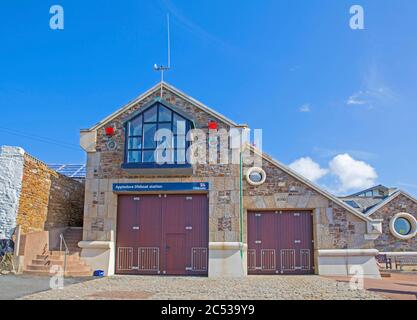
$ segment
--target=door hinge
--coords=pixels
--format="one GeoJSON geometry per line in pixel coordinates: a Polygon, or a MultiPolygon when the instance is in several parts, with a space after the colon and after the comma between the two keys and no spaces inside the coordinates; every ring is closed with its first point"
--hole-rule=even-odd
{"type": "Polygon", "coordinates": [[[138,230],[141,228],[138,226],[133,226],[132,229],[134,230],[138,230]]]}
{"type": "Polygon", "coordinates": [[[192,226],[188,226],[184,228],[187,230],[191,230],[194,228],[192,226]]]}

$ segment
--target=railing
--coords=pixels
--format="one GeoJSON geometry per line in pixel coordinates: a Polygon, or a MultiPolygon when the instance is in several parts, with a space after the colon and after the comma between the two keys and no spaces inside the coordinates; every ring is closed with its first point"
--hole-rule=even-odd
{"type": "Polygon", "coordinates": [[[67,257],[69,254],[70,253],[67,245],[63,234],[61,232],[60,237],[60,251],[61,253],[64,246],[65,248],[64,259],[64,263],[63,274],[65,278],[67,262],[67,257]]]}

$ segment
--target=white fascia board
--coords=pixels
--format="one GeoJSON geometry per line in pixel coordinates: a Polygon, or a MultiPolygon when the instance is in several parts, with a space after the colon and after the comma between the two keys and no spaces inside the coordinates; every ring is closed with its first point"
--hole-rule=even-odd
{"type": "Polygon", "coordinates": [[[408,193],[402,190],[399,190],[386,199],[373,208],[368,212],[366,214],[367,217],[369,217],[377,211],[399,196],[400,195],[402,195],[417,203],[417,199],[412,196],[408,193]]]}

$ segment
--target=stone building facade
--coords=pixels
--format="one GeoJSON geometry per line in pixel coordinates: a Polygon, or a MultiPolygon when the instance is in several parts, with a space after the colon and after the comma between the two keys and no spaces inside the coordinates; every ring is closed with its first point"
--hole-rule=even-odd
{"type": "Polygon", "coordinates": [[[373,219],[381,219],[383,232],[381,236],[374,241],[374,247],[382,252],[417,252],[417,237],[413,237],[409,239],[399,239],[390,231],[390,223],[397,213],[405,212],[417,219],[417,201],[410,196],[400,191],[400,194],[390,201],[383,205],[374,212],[371,215],[373,219]]]}
{"type": "MultiPolygon", "coordinates": [[[[208,200],[208,242],[207,247],[208,267],[207,273],[210,277],[225,276],[245,276],[250,272],[253,250],[249,241],[249,215],[260,216],[271,212],[277,214],[289,213],[296,217],[305,212],[312,216],[312,272],[325,275],[339,275],[349,273],[349,266],[358,265],[363,266],[365,276],[379,277],[374,257],[378,253],[373,247],[373,242],[381,234],[381,221],[367,217],[297,174],[281,163],[260,152],[246,143],[239,145],[243,152],[262,160],[262,169],[266,176],[264,183],[254,185],[244,178],[253,165],[243,165],[242,171],[239,163],[207,163],[193,164],[191,172],[185,173],[174,168],[128,169],[123,166],[126,161],[126,122],[153,104],[160,103],[177,112],[194,123],[195,128],[209,134],[211,122],[216,122],[216,130],[235,130],[242,134],[248,130],[247,126],[237,124],[166,83],[160,83],[118,111],[88,130],[81,130],[81,145],[87,153],[87,168],[83,240],[80,244],[83,259],[95,269],[104,270],[107,275],[115,274],[121,250],[137,250],[133,248],[119,248],[118,241],[118,222],[124,213],[120,208],[120,196],[131,195],[139,200],[145,192],[136,190],[132,191],[118,192],[116,186],[122,185],[126,187],[156,184],[167,184],[208,183],[209,187],[206,191],[208,200]]],[[[280,255],[281,267],[275,261],[270,263],[270,271],[284,273],[283,261],[290,250],[272,250],[262,249],[262,254],[269,253],[280,255]]],[[[141,268],[135,266],[132,253],[127,264],[132,272],[141,268]]],[[[267,270],[263,262],[251,271],[267,270]]],[[[173,192],[161,191],[159,197],[166,195],[173,192]]],[[[235,151],[229,150],[228,157],[233,158],[235,151]]],[[[300,266],[292,266],[293,270],[301,270],[300,266]]],[[[217,152],[214,158],[222,158],[217,152]]],[[[209,154],[210,145],[206,149],[209,154]]]]}
{"type": "Polygon", "coordinates": [[[83,218],[84,196],[85,189],[84,184],[62,175],[49,168],[46,164],[28,154],[21,148],[2,146],[0,156],[1,169],[0,176],[0,231],[5,239],[11,238],[17,225],[21,226],[23,234],[71,226],[82,227],[83,218]]]}

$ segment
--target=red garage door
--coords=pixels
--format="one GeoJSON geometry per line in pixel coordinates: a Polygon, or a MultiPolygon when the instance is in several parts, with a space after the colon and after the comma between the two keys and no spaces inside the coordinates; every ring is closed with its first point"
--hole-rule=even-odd
{"type": "Polygon", "coordinates": [[[312,216],[311,212],[289,211],[278,212],[248,212],[248,274],[310,274],[314,273],[313,260],[313,239],[312,216]]]}
{"type": "Polygon", "coordinates": [[[207,195],[124,195],[119,197],[118,209],[117,245],[116,256],[116,274],[141,274],[192,275],[208,275],[208,202],[207,195]]]}

